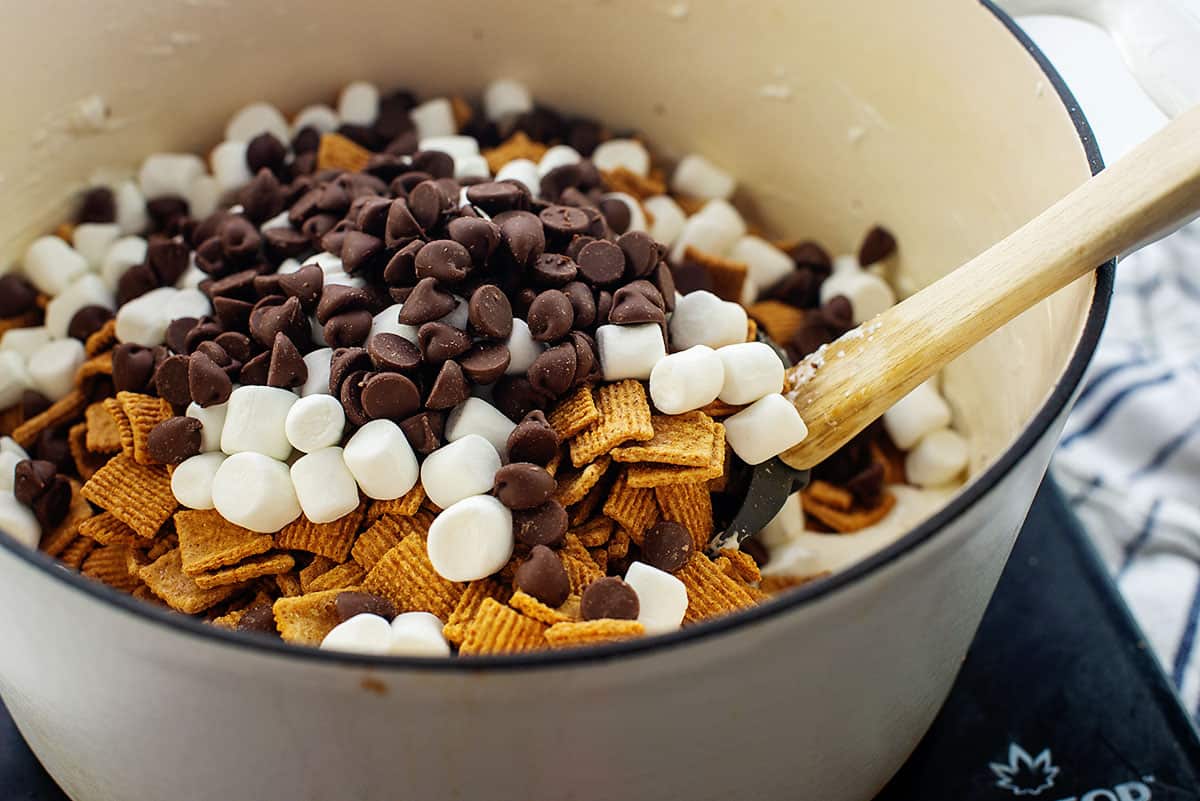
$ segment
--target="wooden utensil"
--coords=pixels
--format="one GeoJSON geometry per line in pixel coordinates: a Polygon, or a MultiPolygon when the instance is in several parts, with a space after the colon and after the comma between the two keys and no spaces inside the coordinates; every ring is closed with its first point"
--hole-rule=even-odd
{"type": "Polygon", "coordinates": [[[840,338],[820,354],[813,354],[788,372],[788,392],[809,428],[807,439],[781,456],[784,462],[797,469],[808,469],[828,457],[915,387],[942,369],[946,364],[1022,312],[1112,258],[1125,255],[1200,214],[1200,107],[1188,112],[1001,241],[932,284],[840,338]]]}

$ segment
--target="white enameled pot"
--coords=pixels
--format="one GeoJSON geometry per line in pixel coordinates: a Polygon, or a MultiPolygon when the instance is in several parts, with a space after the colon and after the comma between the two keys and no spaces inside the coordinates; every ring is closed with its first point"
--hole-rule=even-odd
{"type": "MultiPolygon", "coordinates": [[[[667,636],[586,651],[457,662],[369,659],[292,648],[183,619],[88,582],[0,537],[0,692],[26,739],[54,777],[76,801],[265,801],[690,799],[869,799],[916,745],[948,692],[1042,475],[1104,318],[1113,269],[1109,264],[1008,325],[948,369],[943,386],[973,447],[972,480],[947,506],[889,547],[850,568],[758,608],[667,636]]],[[[883,221],[902,242],[896,280],[909,290],[927,283],[1036,214],[1102,166],[1085,121],[1048,63],[997,10],[969,0],[724,3],[690,2],[471,3],[457,0],[334,3],[201,0],[94,3],[11,3],[0,38],[9,68],[0,78],[6,105],[0,138],[0,241],[8,258],[65,214],[71,195],[96,164],[134,164],[154,149],[202,150],[217,141],[227,115],[248,101],[266,97],[287,110],[328,97],[352,78],[431,93],[472,92],[502,74],[527,82],[543,102],[644,131],[668,154],[702,151],[740,176],[739,203],[777,234],[814,236],[840,252],[852,249],[868,226],[883,221]]]]}

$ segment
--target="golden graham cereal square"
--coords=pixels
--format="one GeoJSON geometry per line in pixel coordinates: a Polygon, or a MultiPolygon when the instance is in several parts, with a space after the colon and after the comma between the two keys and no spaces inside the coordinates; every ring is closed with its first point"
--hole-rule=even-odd
{"type": "Polygon", "coordinates": [[[228,522],[216,510],[184,510],[175,514],[175,528],[178,535],[183,571],[191,576],[215,571],[269,551],[275,546],[271,535],[257,533],[228,522]]]}
{"type": "Polygon", "coordinates": [[[571,394],[558,403],[547,416],[547,420],[561,442],[568,440],[599,421],[600,413],[597,407],[590,387],[585,385],[578,388],[571,394]]]}
{"type": "Polygon", "coordinates": [[[629,485],[633,487],[652,488],[675,484],[702,483],[722,476],[725,469],[725,438],[724,425],[714,422],[714,433],[709,463],[702,467],[687,467],[674,465],[642,464],[629,465],[627,472],[629,485]]]}
{"type": "Polygon", "coordinates": [[[389,598],[401,612],[426,610],[444,621],[451,615],[465,589],[465,584],[446,580],[435,571],[427,556],[424,542],[420,536],[414,534],[408,536],[381,558],[363,581],[363,590],[389,598]]]}
{"type": "Polygon", "coordinates": [[[556,623],[545,631],[545,639],[552,648],[564,648],[584,646],[617,641],[643,636],[645,632],[643,624],[635,620],[598,619],[585,621],[556,623]]]}
{"type": "Polygon", "coordinates": [[[713,533],[714,524],[711,497],[706,484],[674,484],[656,488],[654,492],[661,510],[663,519],[677,522],[685,526],[692,535],[694,548],[698,551],[704,550],[713,533]]]}
{"type": "Polygon", "coordinates": [[[344,562],[349,558],[352,547],[365,511],[364,507],[361,503],[358,508],[339,519],[329,523],[317,524],[302,516],[286,526],[274,536],[276,547],[283,550],[300,550],[324,556],[338,563],[344,562]]]}
{"type": "Polygon", "coordinates": [[[641,463],[645,462],[700,467],[709,464],[712,456],[715,425],[711,417],[700,412],[694,411],[678,415],[656,415],[652,416],[653,438],[643,443],[620,446],[612,451],[612,460],[624,463],[641,463]]]}
{"type": "Polygon", "coordinates": [[[726,575],[715,563],[702,553],[694,553],[686,564],[675,574],[686,587],[689,601],[684,623],[693,623],[703,619],[721,615],[754,605],[755,599],[745,586],[726,575]]]}
{"type": "Polygon", "coordinates": [[[278,553],[269,553],[250,558],[237,564],[192,576],[198,587],[208,589],[230,585],[239,585],[256,578],[286,573],[294,568],[295,560],[290,554],[278,553]]]}
{"type": "Polygon", "coordinates": [[[443,634],[448,641],[459,646],[465,639],[469,625],[476,615],[485,600],[492,599],[502,604],[507,603],[512,594],[511,588],[492,578],[470,581],[443,628],[443,634]]]}
{"type": "Polygon", "coordinates": [[[113,458],[93,475],[83,487],[82,493],[87,500],[110,512],[144,538],[152,538],[170,518],[178,507],[167,472],[163,467],[139,465],[129,455],[122,453],[113,458]]]}
{"type": "Polygon", "coordinates": [[[636,380],[625,380],[617,383],[604,385],[597,391],[597,405],[600,416],[597,421],[574,437],[570,442],[571,458],[575,467],[580,468],[609,453],[613,448],[630,440],[646,441],[652,439],[654,434],[649,405],[643,385],[636,380]]]}
{"type": "Polygon", "coordinates": [[[545,647],[544,633],[547,627],[543,623],[523,615],[491,598],[486,598],[468,626],[466,637],[459,650],[459,654],[463,656],[525,652],[545,647]]]}
{"type": "Polygon", "coordinates": [[[200,588],[193,579],[184,573],[182,567],[182,556],[179,549],[173,549],[139,571],[139,576],[152,592],[174,609],[185,614],[195,614],[205,611],[229,597],[238,589],[238,585],[228,585],[207,589],[200,588]]]}

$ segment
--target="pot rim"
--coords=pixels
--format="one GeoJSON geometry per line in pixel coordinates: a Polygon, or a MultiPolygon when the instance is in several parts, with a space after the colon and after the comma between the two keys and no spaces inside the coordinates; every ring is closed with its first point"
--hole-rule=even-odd
{"type": "MultiPolygon", "coordinates": [[[[667,634],[586,648],[460,659],[370,656],[293,645],[259,635],[220,628],[137,599],[64,568],[47,554],[22,546],[10,537],[0,537],[0,548],[69,587],[151,623],[227,646],[303,661],[362,668],[467,673],[592,666],[637,655],[646,656],[679,645],[690,644],[789,612],[863,579],[933,538],[988,494],[1039,441],[1070,402],[1096,348],[1107,315],[1116,266],[1115,258],[1097,268],[1092,300],[1081,336],[1057,385],[1020,435],[987,469],[939,511],[899,539],[862,560],[826,578],[814,581],[752,608],[701,623],[667,634]]],[[[979,0],[1026,49],[1059,95],[1075,127],[1093,175],[1104,169],[1103,160],[1088,120],[1060,75],[1026,33],[990,0],[979,0]]]]}

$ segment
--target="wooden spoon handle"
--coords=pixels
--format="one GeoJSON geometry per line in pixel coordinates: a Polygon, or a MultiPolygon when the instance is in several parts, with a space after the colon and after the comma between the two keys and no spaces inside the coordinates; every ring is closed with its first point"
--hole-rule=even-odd
{"type": "Polygon", "coordinates": [[[801,362],[788,373],[788,392],[809,428],[807,439],[781,456],[791,467],[807,470],[829,456],[910,391],[976,343],[1028,308],[1110,259],[1132,251],[1200,214],[1200,107],[1185,114],[1004,239],[945,276],[801,362]]]}

